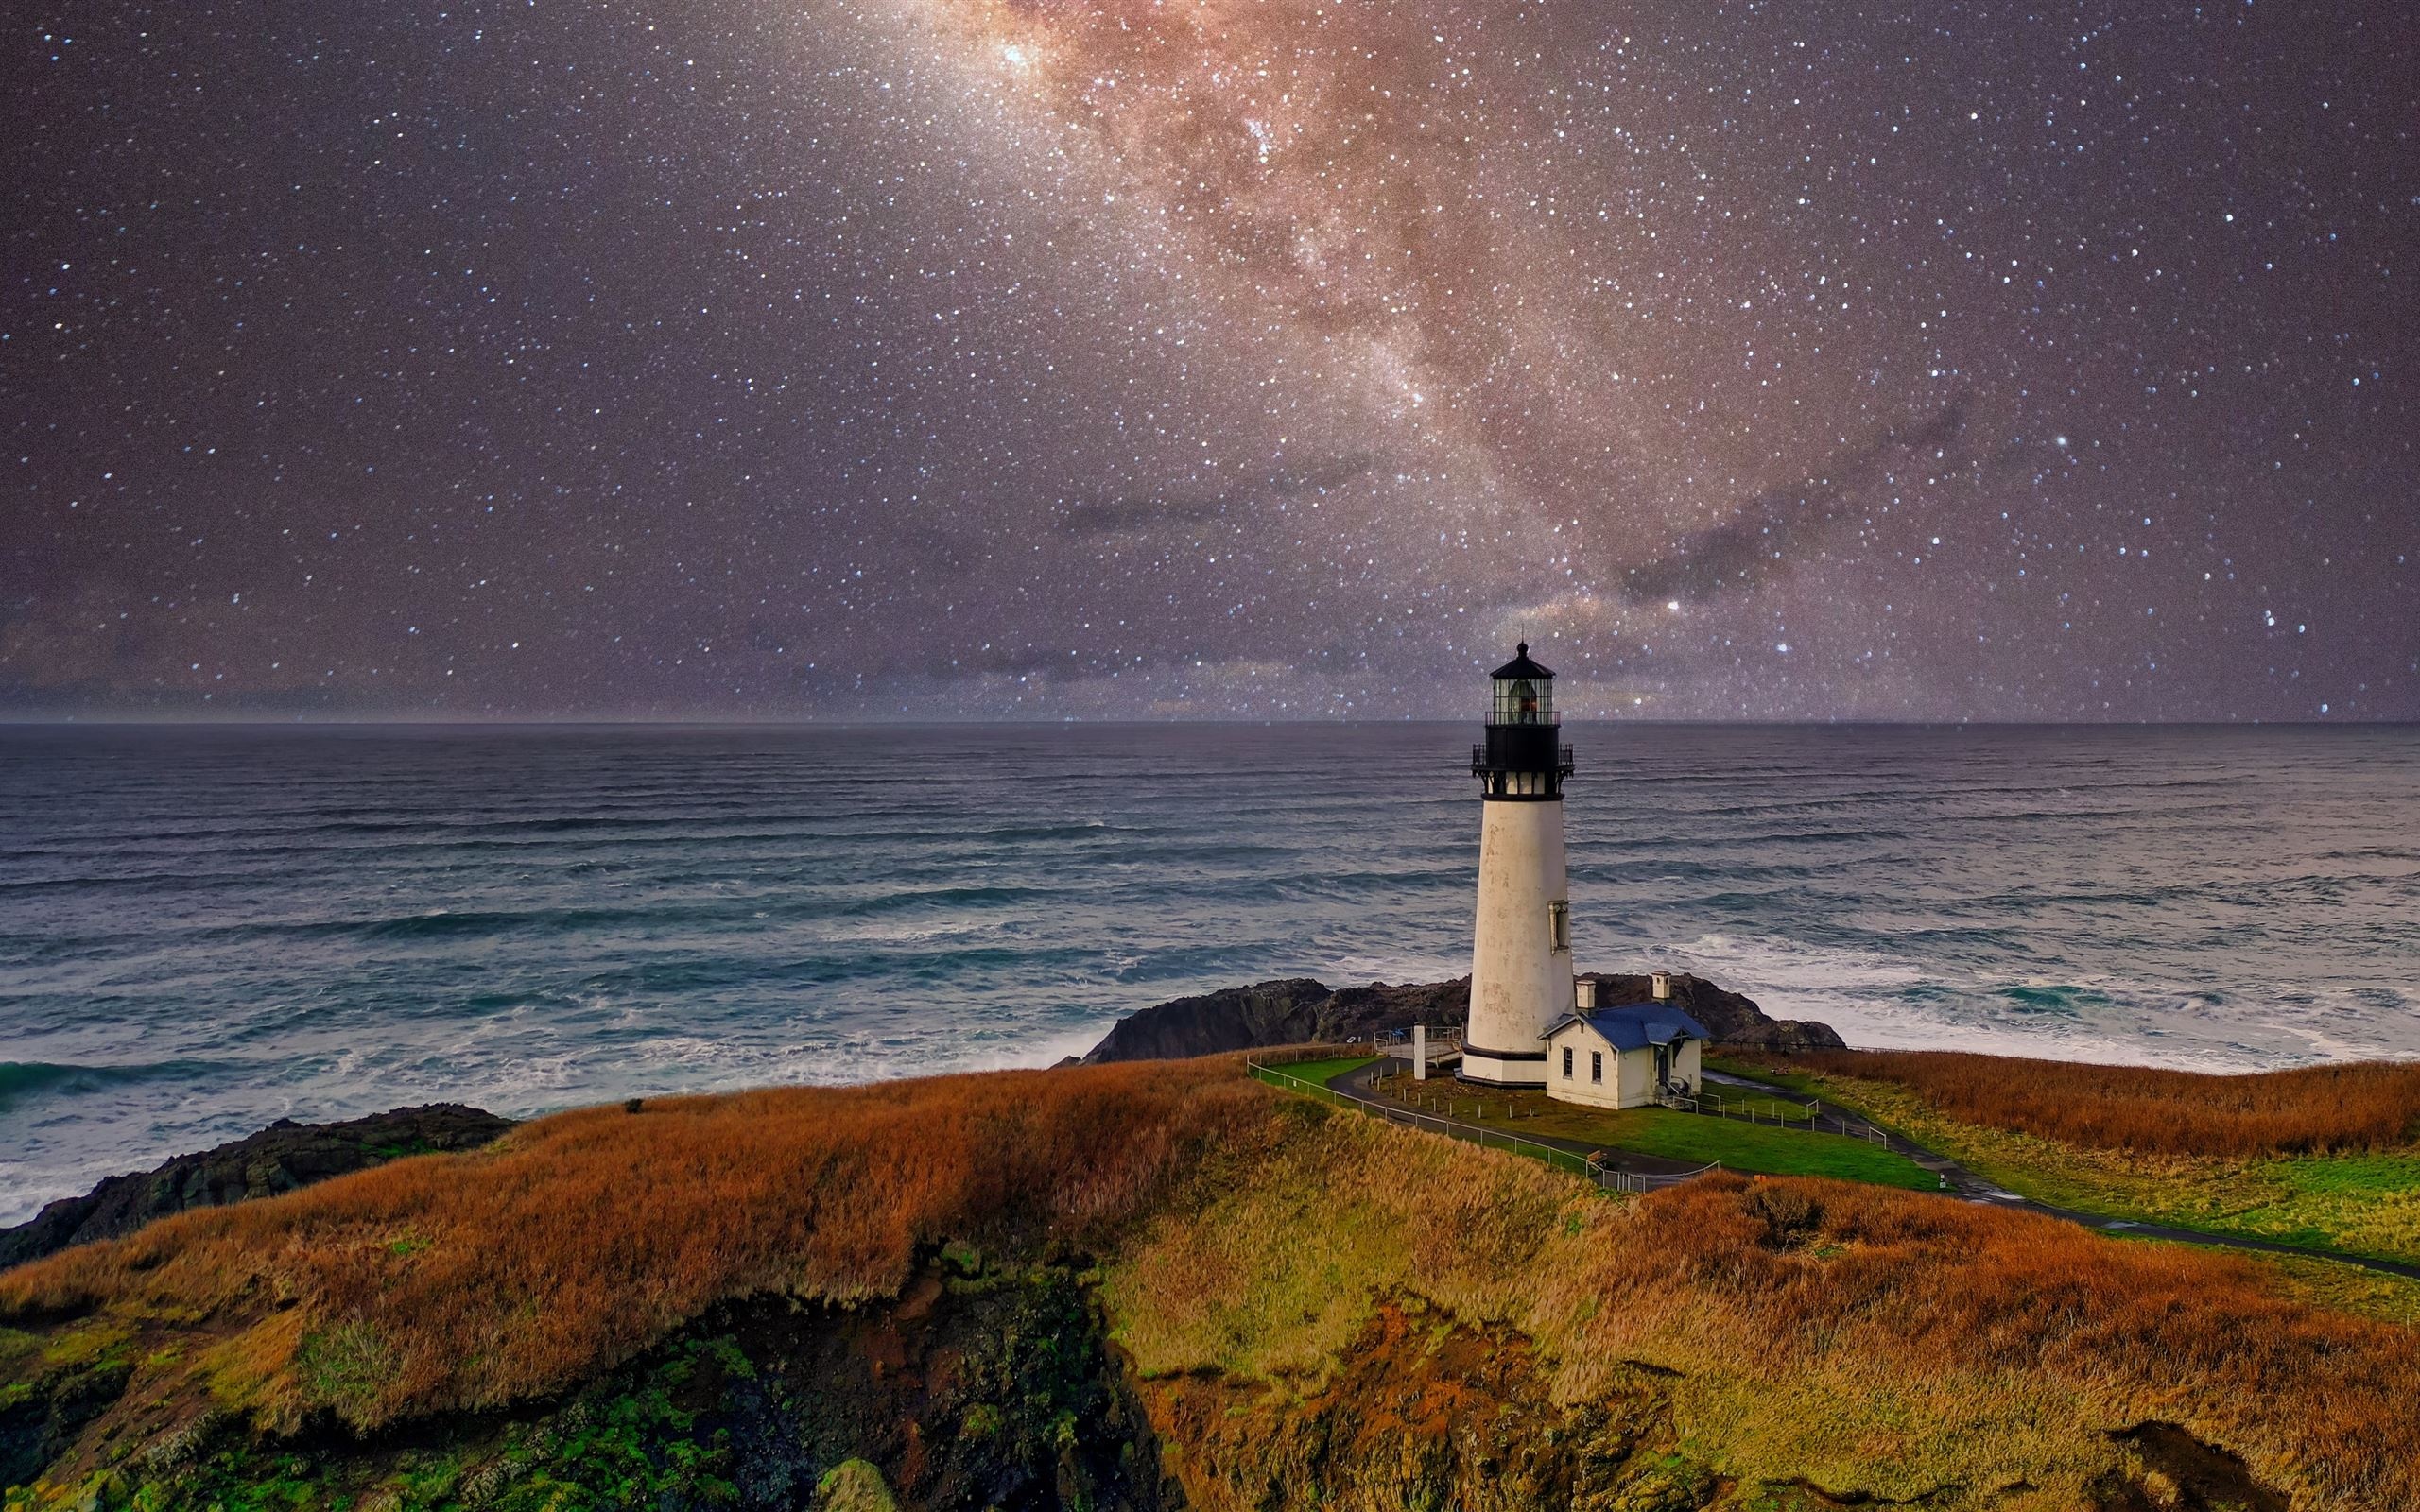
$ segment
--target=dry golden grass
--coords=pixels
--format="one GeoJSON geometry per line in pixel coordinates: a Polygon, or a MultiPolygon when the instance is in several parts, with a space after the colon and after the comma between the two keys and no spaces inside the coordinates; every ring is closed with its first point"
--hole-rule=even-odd
{"type": "Polygon", "coordinates": [[[1816,1051],[1778,1058],[1776,1068],[1888,1081],[1910,1088],[1951,1118],[2087,1147],[2212,1157],[2298,1154],[2392,1149],[2420,1138],[2420,1063],[2370,1062],[2241,1074],[2218,1074],[2137,1067],[2116,1067],[1953,1052],[1894,1051],[1816,1051]]]}
{"type": "Polygon", "coordinates": [[[2405,1509],[2420,1504],[2420,1332],[2289,1301],[2245,1263],[2196,1251],[2114,1244],[2065,1224],[1907,1193],[1820,1181],[1711,1179],[1641,1201],[1617,1202],[1530,1161],[1365,1121],[1248,1081],[1235,1059],[987,1074],[845,1090],[776,1091],[575,1112],[531,1125],[487,1153],[410,1160],[258,1204],[196,1213],[0,1276],[0,1323],[44,1332],[53,1350],[106,1334],[141,1363],[119,1418],[88,1431],[134,1443],[215,1396],[279,1427],[325,1407],[358,1427],[548,1393],[630,1356],[722,1299],[768,1292],[841,1302],[893,1295],[927,1246],[962,1239],[1011,1258],[1063,1246],[1103,1257],[1111,1317],[1142,1368],[1316,1382],[1382,1296],[1409,1294],[1464,1320],[1506,1322],[1534,1339],[1564,1400],[1636,1384],[1634,1361],[1682,1373],[1660,1381],[1685,1441],[1729,1472],[1909,1496],[1954,1481],[1979,1497],[2021,1479],[2038,1489],[2004,1505],[2054,1505],[2116,1462],[2105,1430],[2156,1417],[2230,1448],[2308,1507],[2405,1509]]]}
{"type": "Polygon", "coordinates": [[[433,1411],[489,1406],[557,1389],[631,1355],[719,1300],[766,1292],[843,1303],[895,1293],[922,1246],[952,1237],[979,1243],[1092,1244],[1142,1208],[1212,1143],[1233,1148],[1268,1122],[1269,1092],[1241,1079],[1232,1060],[960,1076],[840,1090],[788,1090],[574,1111],[530,1124],[485,1153],[406,1160],[269,1201],[184,1214],[123,1240],[72,1250],[0,1276],[0,1324],[98,1314],[154,1334],[194,1333],[198,1347],[162,1367],[184,1382],[136,1382],[135,1397],[198,1387],[282,1426],[320,1406],[360,1428],[433,1411]]]}

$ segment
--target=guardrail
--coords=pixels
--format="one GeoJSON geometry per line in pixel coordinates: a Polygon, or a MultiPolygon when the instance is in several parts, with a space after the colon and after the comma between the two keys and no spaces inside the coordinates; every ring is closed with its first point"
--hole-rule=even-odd
{"type": "Polygon", "coordinates": [[[1571,1151],[1408,1108],[1392,1108],[1339,1092],[1328,1087],[1277,1069],[1283,1065],[1333,1057],[1296,1053],[1287,1059],[1265,1062],[1247,1057],[1247,1073],[1260,1080],[1358,1110],[1366,1116],[1443,1134],[1456,1139],[1540,1160],[1553,1168],[1582,1176],[1603,1189],[1640,1194],[1678,1184],[1720,1168],[1720,1161],[1690,1172],[1671,1175],[1651,1175],[1619,1170],[1571,1151]]]}
{"type": "MultiPolygon", "coordinates": [[[[1472,747],[1472,773],[1477,775],[1500,769],[1520,770],[1531,769],[1521,757],[1509,755],[1500,757],[1487,746],[1476,744],[1472,747]]],[[[1560,776],[1570,776],[1575,770],[1575,747],[1568,745],[1556,746],[1555,769],[1560,776]]]]}
{"type": "MultiPolygon", "coordinates": [[[[1432,1050],[1447,1047],[1460,1048],[1463,1032],[1461,1028],[1442,1027],[1430,1027],[1426,1040],[1432,1050]]],[[[1371,1039],[1372,1043],[1392,1046],[1409,1045],[1411,1041],[1410,1030],[1374,1030],[1371,1039]]]]}
{"type": "Polygon", "coordinates": [[[1871,1122],[1855,1123],[1835,1111],[1827,1112],[1819,1099],[1806,1102],[1804,1124],[1798,1114],[1778,1111],[1789,1106],[1787,1101],[1769,1093],[1742,1093],[1734,1099],[1710,1090],[1693,1095],[1659,1094],[1658,1103],[1666,1108],[1747,1121],[1768,1126],[1832,1133],[1876,1144],[1886,1151],[1893,1149],[1889,1132],[1871,1122]],[[1777,1109],[1772,1116],[1758,1115],[1754,1107],[1759,1101],[1777,1109]],[[1833,1126],[1827,1130],[1822,1125],[1827,1118],[1833,1126]]]}
{"type": "Polygon", "coordinates": [[[1709,1090],[1693,1094],[1659,1093],[1658,1105],[1673,1109],[1749,1122],[1764,1125],[1817,1132],[1822,1110],[1821,1103],[1809,1101],[1802,1112],[1790,1110],[1790,1105],[1770,1096],[1741,1096],[1734,1098],[1709,1090]],[[1759,1108],[1770,1108],[1770,1112],[1759,1112],[1759,1108]]]}

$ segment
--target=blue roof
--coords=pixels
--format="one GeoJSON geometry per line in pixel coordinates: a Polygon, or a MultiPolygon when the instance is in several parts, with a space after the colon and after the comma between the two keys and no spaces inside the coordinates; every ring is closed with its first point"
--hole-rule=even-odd
{"type": "Polygon", "coordinates": [[[1685,1037],[1706,1042],[1712,1038],[1703,1025],[1672,1003],[1663,1002],[1595,1009],[1567,1016],[1547,1031],[1545,1038],[1550,1038],[1568,1024],[1583,1022],[1617,1050],[1632,1050],[1670,1043],[1685,1037]]]}

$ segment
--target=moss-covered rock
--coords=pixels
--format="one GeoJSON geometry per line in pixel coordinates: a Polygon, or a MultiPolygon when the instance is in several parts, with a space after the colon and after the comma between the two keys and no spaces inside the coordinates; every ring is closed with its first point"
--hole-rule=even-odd
{"type": "Polygon", "coordinates": [[[841,1463],[824,1475],[817,1488],[816,1512],[898,1512],[898,1504],[878,1469],[863,1459],[851,1459],[841,1463]]]}

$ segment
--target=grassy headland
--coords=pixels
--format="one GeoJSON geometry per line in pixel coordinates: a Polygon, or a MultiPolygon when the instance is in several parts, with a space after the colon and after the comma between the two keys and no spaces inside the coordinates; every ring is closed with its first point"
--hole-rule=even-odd
{"type": "Polygon", "coordinates": [[[1776,1057],[1733,1052],[1720,1062],[1729,1069],[1841,1104],[1946,1156],[2012,1192],[2077,1211],[2420,1263],[2420,1066],[2362,1065],[2233,1075],[2083,1065],[1945,1052],[1826,1052],[1776,1057]]]}
{"type": "Polygon", "coordinates": [[[2204,1504],[2398,1509],[2420,1503],[2420,1332],[2294,1301],[2250,1262],[2181,1248],[2114,1244],[2066,1224],[1865,1184],[1719,1175],[1641,1199],[1614,1198],[1537,1163],[1371,1120],[1255,1084],[1232,1057],[685,1099],[542,1119],[479,1154],[418,1158],[249,1206],[195,1212],[1,1275],[0,1408],[16,1446],[48,1434],[38,1482],[9,1493],[9,1506],[611,1506],[624,1487],[654,1506],[752,1505],[751,1435],[784,1435],[786,1486],[860,1485],[874,1466],[908,1506],[1155,1505],[1153,1454],[1192,1507],[1826,1506],[1876,1498],[2031,1511],[2171,1504],[2202,1476],[2204,1504]],[[979,1446],[1023,1446],[1013,1495],[979,1446]],[[863,1384],[861,1409],[827,1410],[848,1381],[863,1384]],[[882,1424],[910,1387],[918,1422],[882,1424]],[[1087,1341],[1093,1309],[1123,1355],[1087,1341]],[[945,1332],[929,1355],[901,1341],[945,1332]]]}

